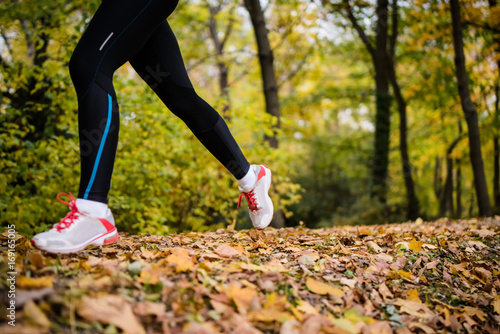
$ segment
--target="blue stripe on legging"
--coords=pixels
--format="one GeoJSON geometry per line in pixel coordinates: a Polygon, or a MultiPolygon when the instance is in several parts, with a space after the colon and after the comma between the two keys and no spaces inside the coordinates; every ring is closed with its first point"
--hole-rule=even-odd
{"type": "Polygon", "coordinates": [[[110,95],[108,93],[108,114],[107,121],[103,135],[100,144],[94,165],[91,177],[83,198],[87,199],[90,191],[92,187],[99,165],[100,160],[105,143],[109,130],[111,121],[112,113],[112,99],[110,95]]]}

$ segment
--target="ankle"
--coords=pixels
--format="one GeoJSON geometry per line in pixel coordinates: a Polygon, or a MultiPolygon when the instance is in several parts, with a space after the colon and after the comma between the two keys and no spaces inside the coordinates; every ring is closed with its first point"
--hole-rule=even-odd
{"type": "Polygon", "coordinates": [[[250,167],[246,175],[242,178],[238,180],[240,186],[240,190],[247,192],[254,188],[255,184],[257,180],[257,176],[255,174],[254,169],[250,167]]]}
{"type": "Polygon", "coordinates": [[[79,210],[90,215],[95,217],[102,218],[106,217],[109,209],[107,204],[105,203],[85,199],[77,198],[76,201],[76,205],[79,210]]]}

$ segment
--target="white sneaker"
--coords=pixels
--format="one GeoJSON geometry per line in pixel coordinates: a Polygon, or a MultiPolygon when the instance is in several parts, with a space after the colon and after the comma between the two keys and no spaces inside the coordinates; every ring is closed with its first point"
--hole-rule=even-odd
{"type": "Polygon", "coordinates": [[[251,165],[251,168],[257,176],[257,180],[252,189],[251,186],[239,187],[239,190],[242,191],[238,201],[238,208],[241,202],[241,198],[244,196],[248,203],[249,211],[249,215],[255,228],[263,229],[271,223],[274,210],[272,201],[268,194],[271,183],[271,171],[266,165],[251,165]]]}
{"type": "Polygon", "coordinates": [[[75,197],[71,194],[60,193],[56,196],[59,201],[69,206],[71,210],[61,221],[53,226],[51,230],[35,235],[31,241],[32,245],[39,249],[53,253],[71,253],[80,251],[90,245],[99,245],[111,243],[115,241],[119,238],[116,227],[114,225],[114,219],[111,212],[108,208],[105,218],[92,217],[84,207],[77,208],[75,197]],[[61,194],[70,199],[69,203],[60,199],[61,194]]]}

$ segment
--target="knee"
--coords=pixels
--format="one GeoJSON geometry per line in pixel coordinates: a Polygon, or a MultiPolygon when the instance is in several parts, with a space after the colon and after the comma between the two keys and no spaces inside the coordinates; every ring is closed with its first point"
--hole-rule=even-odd
{"type": "Polygon", "coordinates": [[[86,60],[80,53],[75,50],[75,52],[73,53],[69,62],[69,72],[73,82],[78,81],[85,77],[85,76],[89,74],[88,62],[86,60]]]}

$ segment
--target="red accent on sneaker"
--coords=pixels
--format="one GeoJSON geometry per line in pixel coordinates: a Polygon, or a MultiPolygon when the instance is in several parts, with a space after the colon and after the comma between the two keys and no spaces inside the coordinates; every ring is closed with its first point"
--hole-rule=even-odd
{"type": "Polygon", "coordinates": [[[112,243],[119,239],[119,235],[118,233],[116,234],[112,237],[108,239],[104,240],[104,244],[107,244],[112,243]]]}
{"type": "Polygon", "coordinates": [[[98,218],[104,226],[108,232],[114,230],[116,227],[109,222],[105,219],[101,218],[98,218]]]}
{"type": "Polygon", "coordinates": [[[61,232],[62,230],[67,228],[71,226],[75,221],[81,213],[78,210],[75,197],[70,193],[69,194],[63,193],[59,193],[57,196],[58,201],[69,206],[71,210],[64,218],[62,218],[60,222],[56,224],[53,228],[56,228],[58,232],[61,232]],[[67,197],[70,201],[69,203],[65,201],[60,198],[61,194],[67,197]]]}
{"type": "Polygon", "coordinates": [[[266,175],[266,172],[264,167],[261,167],[264,165],[259,166],[260,168],[259,175],[258,173],[257,181],[255,182],[257,182],[263,177],[266,175]]]}

